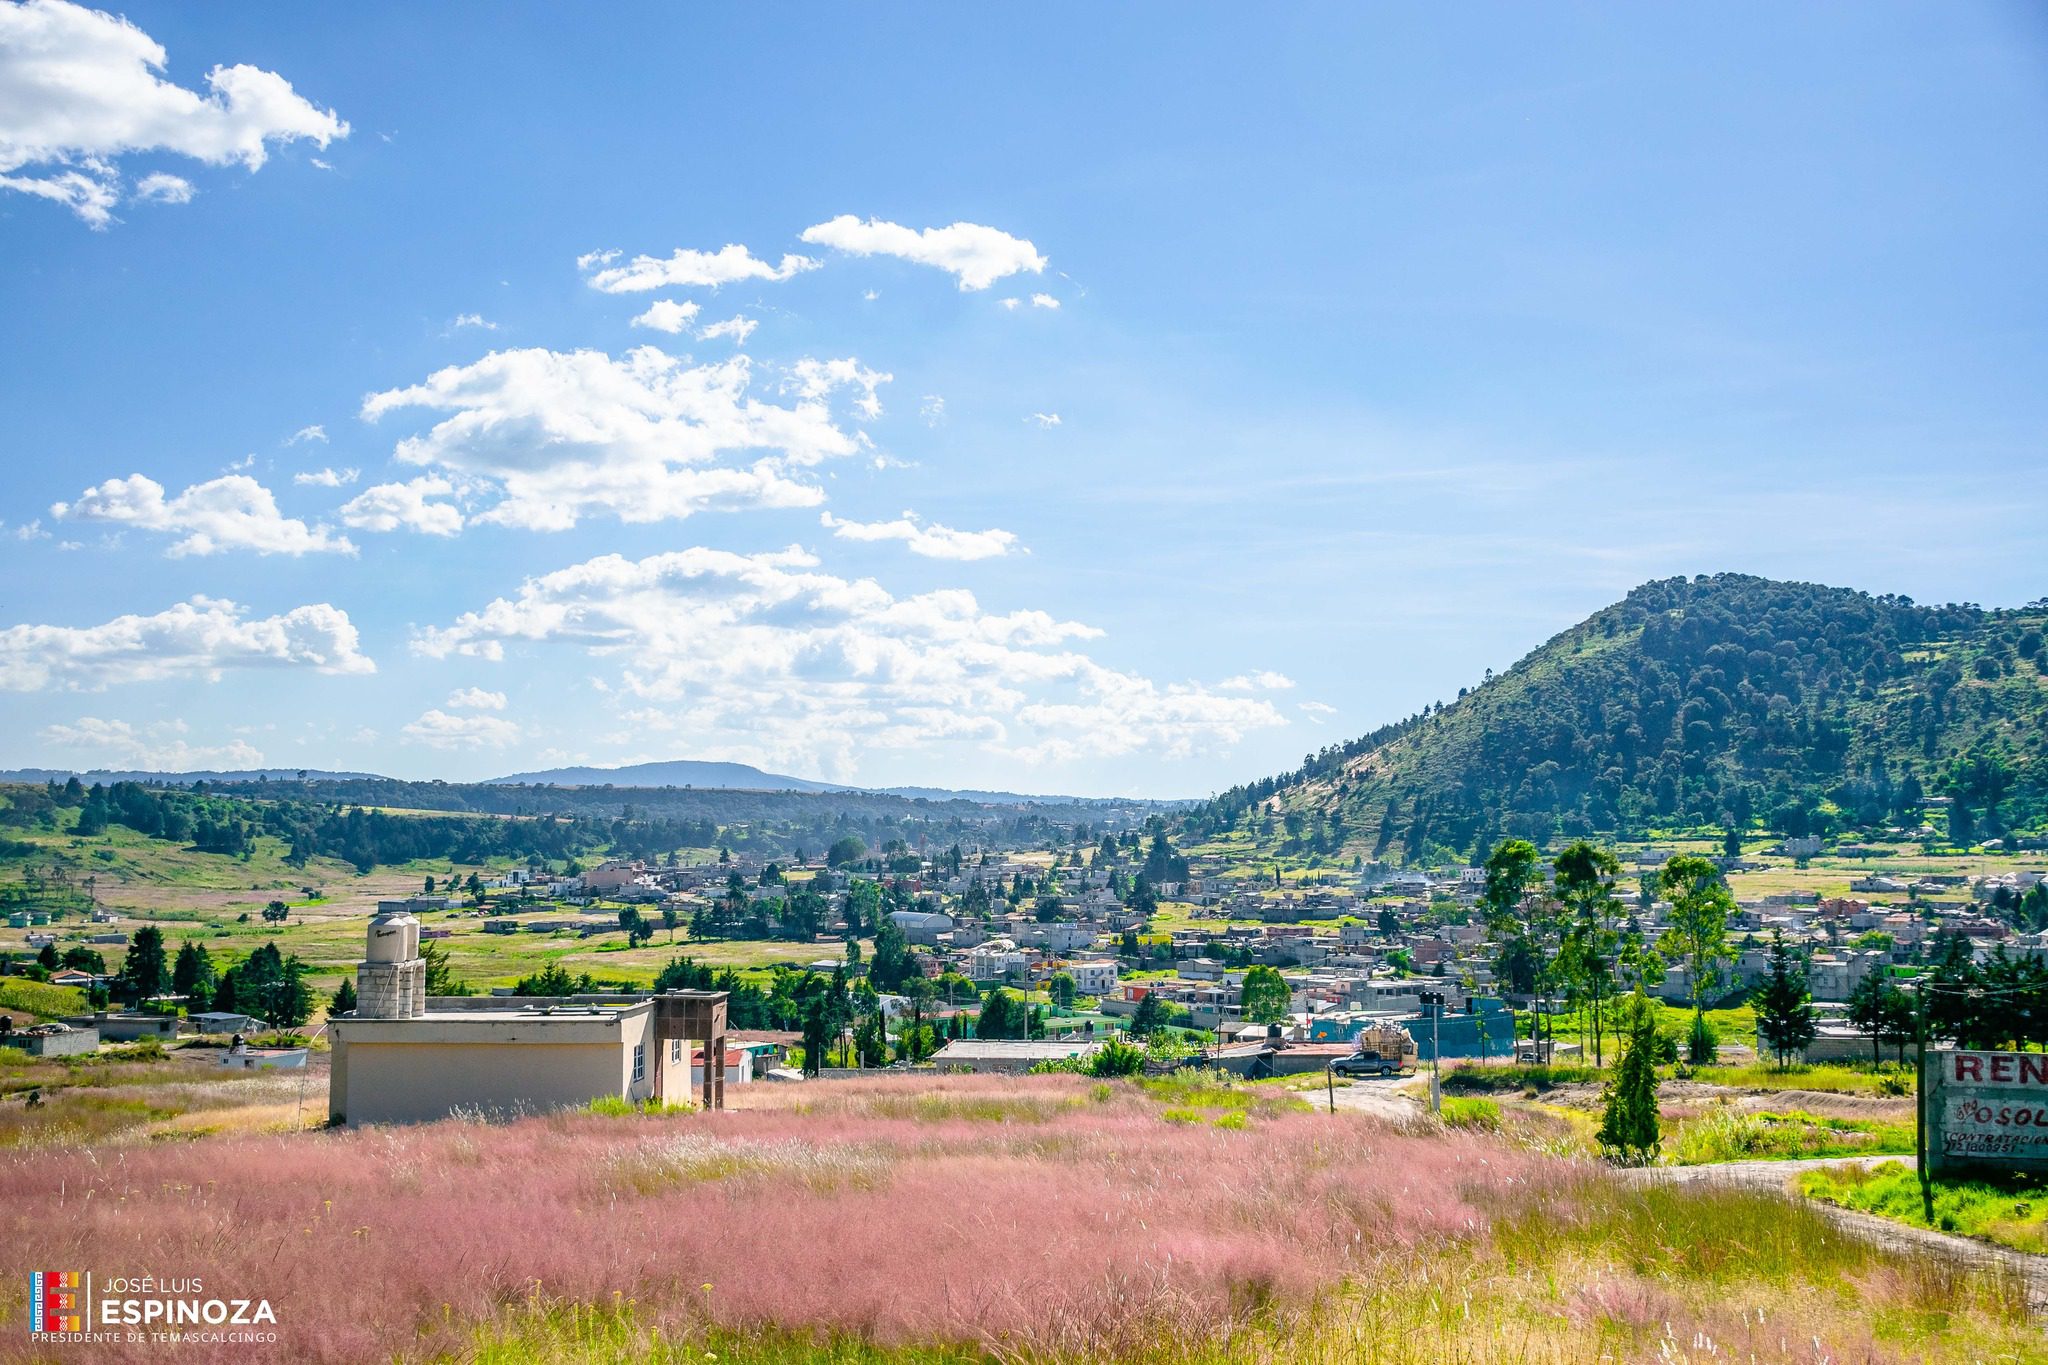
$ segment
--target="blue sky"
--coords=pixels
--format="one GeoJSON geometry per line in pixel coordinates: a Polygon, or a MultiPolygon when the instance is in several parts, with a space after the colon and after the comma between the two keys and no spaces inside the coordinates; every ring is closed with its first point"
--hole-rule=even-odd
{"type": "Polygon", "coordinates": [[[841,780],[1154,795],[1206,794],[1451,695],[1647,578],[1727,569],[1998,606],[2042,596],[2048,295],[2048,20],[2025,4],[1562,8],[943,6],[514,8],[486,23],[436,6],[127,6],[128,30],[88,8],[0,1],[0,708],[7,766],[314,766],[465,779],[562,763],[705,756],[841,780]]]}

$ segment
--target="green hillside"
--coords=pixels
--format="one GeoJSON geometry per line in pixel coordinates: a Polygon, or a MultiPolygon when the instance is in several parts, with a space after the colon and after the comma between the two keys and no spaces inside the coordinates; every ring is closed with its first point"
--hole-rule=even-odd
{"type": "Polygon", "coordinates": [[[1597,833],[1627,838],[1680,828],[1827,835],[1933,825],[1939,839],[1970,843],[2048,825],[2047,600],[2016,610],[1917,605],[1908,599],[1733,574],[1653,581],[1560,635],[1455,701],[1309,758],[1297,772],[1230,790],[1193,814],[1190,824],[1207,833],[1249,829],[1260,845],[1280,852],[1438,861],[1466,857],[1504,835],[1548,841],[1597,833]]]}

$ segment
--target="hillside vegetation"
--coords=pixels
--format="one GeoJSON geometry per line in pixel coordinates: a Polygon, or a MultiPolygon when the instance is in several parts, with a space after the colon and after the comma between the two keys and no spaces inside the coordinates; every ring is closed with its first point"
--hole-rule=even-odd
{"type": "Polygon", "coordinates": [[[1647,583],[1458,698],[1353,742],[1310,756],[1297,772],[1230,790],[1193,814],[1190,823],[1205,833],[1244,829],[1285,851],[1428,860],[1465,858],[1504,836],[1547,842],[1597,833],[1629,838],[1677,828],[1764,830],[1793,836],[1916,826],[1931,818],[1940,837],[1965,846],[2048,820],[2047,600],[2016,610],[1917,605],[1909,599],[1736,574],[1647,583]],[[1926,802],[1936,795],[1952,799],[1938,814],[1926,802]]]}

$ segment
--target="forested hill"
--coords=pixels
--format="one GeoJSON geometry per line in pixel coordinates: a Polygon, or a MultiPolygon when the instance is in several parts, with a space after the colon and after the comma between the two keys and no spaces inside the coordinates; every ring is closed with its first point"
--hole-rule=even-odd
{"type": "Polygon", "coordinates": [[[1214,830],[1250,826],[1264,845],[1328,855],[1458,861],[1510,834],[1545,842],[1597,832],[1626,838],[1675,827],[1827,834],[1932,822],[1959,843],[2048,823],[2048,654],[2042,647],[2048,600],[2015,610],[1916,605],[1910,599],[1730,574],[1651,582],[1546,643],[1501,675],[1374,735],[1312,755],[1297,772],[1230,790],[1191,815],[1191,823],[1214,830]],[[1938,815],[1922,806],[1933,796],[1953,798],[1938,815]]]}

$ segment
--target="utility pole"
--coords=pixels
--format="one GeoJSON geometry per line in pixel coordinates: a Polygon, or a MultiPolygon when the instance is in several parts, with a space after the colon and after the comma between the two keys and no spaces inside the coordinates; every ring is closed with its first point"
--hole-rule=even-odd
{"type": "Polygon", "coordinates": [[[1440,1064],[1440,1030],[1438,1024],[1444,995],[1437,991],[1420,992],[1420,1000],[1429,1011],[1431,1023],[1432,1059],[1430,1090],[1430,1106],[1432,1114],[1441,1115],[1440,1064]]]}
{"type": "Polygon", "coordinates": [[[1916,1116],[1916,1169],[1922,1197],[1924,1220],[1930,1228],[1934,1226],[1934,1213],[1930,1172],[1928,1166],[1927,1137],[1926,1041],[1929,1028],[1928,992],[1932,982],[1921,982],[1915,992],[1917,1005],[1915,1110],[1916,1116]]]}

